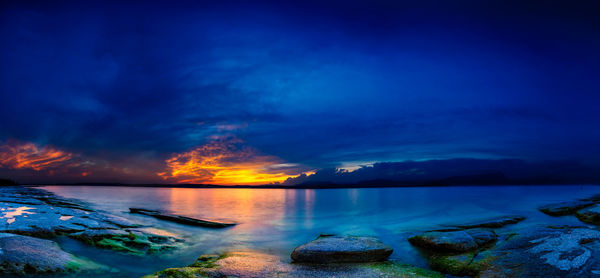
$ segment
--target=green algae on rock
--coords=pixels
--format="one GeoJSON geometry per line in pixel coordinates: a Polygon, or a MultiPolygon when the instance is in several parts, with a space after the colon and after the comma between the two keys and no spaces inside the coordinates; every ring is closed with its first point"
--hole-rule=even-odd
{"type": "Polygon", "coordinates": [[[440,278],[444,277],[441,273],[395,262],[356,263],[310,264],[287,263],[280,261],[279,257],[257,252],[233,252],[223,255],[203,255],[194,263],[186,267],[166,269],[143,277],[148,278],[158,277],[162,278],[221,277],[236,277],[240,278],[263,277],[272,278],[313,277],[355,277],[374,278],[378,277],[417,278],[440,278]]]}
{"type": "Polygon", "coordinates": [[[146,228],[139,224],[119,216],[100,211],[93,210],[77,200],[65,199],[41,189],[16,186],[0,188],[0,206],[3,210],[3,214],[0,219],[6,219],[6,225],[0,225],[0,232],[10,233],[41,238],[52,238],[64,235],[94,246],[132,254],[140,255],[165,251],[179,247],[182,240],[174,235],[162,230],[146,228]]]}
{"type": "Polygon", "coordinates": [[[445,273],[458,276],[485,277],[591,277],[600,270],[600,231],[583,227],[573,227],[563,226],[545,227],[541,226],[525,228],[512,233],[500,236],[501,240],[493,246],[489,245],[473,250],[466,251],[444,252],[437,249],[430,249],[425,252],[432,269],[445,273]]]}
{"type": "Polygon", "coordinates": [[[411,237],[407,240],[413,245],[428,249],[443,252],[463,252],[472,251],[482,247],[487,244],[494,242],[497,238],[497,236],[492,230],[476,229],[470,230],[446,231],[432,231],[411,237]]]}
{"type": "Polygon", "coordinates": [[[117,251],[121,251],[137,255],[141,255],[169,250],[176,248],[181,239],[170,236],[149,233],[134,229],[121,230],[107,229],[101,229],[97,230],[88,230],[76,233],[69,234],[68,236],[72,238],[77,239],[87,244],[102,248],[111,249],[117,251]]]}

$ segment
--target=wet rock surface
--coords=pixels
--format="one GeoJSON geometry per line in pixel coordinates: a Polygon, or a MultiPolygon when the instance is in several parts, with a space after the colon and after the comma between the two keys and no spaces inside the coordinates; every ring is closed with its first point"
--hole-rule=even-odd
{"type": "Polygon", "coordinates": [[[75,256],[62,250],[55,242],[48,240],[6,233],[0,233],[0,273],[9,274],[17,274],[21,275],[28,274],[42,274],[68,272],[81,272],[90,271],[107,270],[108,268],[75,256]]]}
{"type": "Polygon", "coordinates": [[[160,235],[156,232],[149,232],[140,225],[117,215],[113,215],[108,213],[94,210],[84,203],[74,200],[62,198],[44,190],[18,186],[0,187],[0,232],[17,234],[42,238],[53,238],[57,236],[65,235],[94,246],[139,255],[169,250],[175,248],[181,240],[174,236],[160,235]]]}
{"type": "Polygon", "coordinates": [[[573,214],[577,211],[587,207],[592,206],[597,202],[592,199],[582,199],[580,200],[570,201],[551,204],[545,205],[539,208],[540,211],[546,214],[553,216],[561,216],[573,214]]]}
{"type": "Polygon", "coordinates": [[[576,212],[576,217],[581,221],[587,223],[596,225],[600,225],[600,205],[594,205],[594,206],[586,208],[583,209],[576,212]]]}
{"type": "Polygon", "coordinates": [[[452,224],[447,224],[443,226],[445,226],[465,229],[478,228],[500,228],[511,224],[515,224],[526,219],[524,216],[514,215],[503,215],[505,216],[500,216],[489,218],[473,221],[468,223],[452,224]]]}
{"type": "Polygon", "coordinates": [[[184,216],[163,213],[157,210],[153,210],[140,208],[129,208],[130,212],[144,215],[153,217],[159,219],[172,222],[186,225],[206,227],[209,228],[223,228],[232,226],[236,225],[236,223],[211,220],[198,219],[184,216]]]}
{"type": "Polygon", "coordinates": [[[295,248],[290,256],[295,262],[316,263],[334,263],[357,262],[371,262],[384,260],[392,254],[393,249],[386,245],[376,238],[372,237],[344,236],[320,236],[319,238],[295,248]]]}
{"type": "Polygon", "coordinates": [[[446,231],[436,231],[426,232],[420,235],[414,236],[409,238],[409,242],[414,245],[419,247],[444,252],[463,252],[475,250],[495,241],[497,239],[497,235],[492,230],[478,229],[474,229],[470,230],[446,231]]]}
{"type": "Polygon", "coordinates": [[[597,277],[600,270],[600,231],[584,228],[573,228],[567,227],[559,228],[540,227],[523,230],[489,251],[487,267],[480,273],[480,277],[597,277]]]}
{"type": "Polygon", "coordinates": [[[186,267],[166,269],[144,277],[146,278],[155,277],[236,277],[240,278],[263,277],[334,277],[362,277],[366,278],[385,277],[422,277],[441,278],[445,276],[437,272],[395,262],[356,263],[308,264],[288,263],[280,261],[279,257],[255,252],[234,252],[223,255],[203,255],[194,263],[186,267]]]}

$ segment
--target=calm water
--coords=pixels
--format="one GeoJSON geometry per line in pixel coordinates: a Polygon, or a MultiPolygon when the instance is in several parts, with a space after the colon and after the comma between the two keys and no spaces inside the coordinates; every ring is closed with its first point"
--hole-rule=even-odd
{"type": "Polygon", "coordinates": [[[95,208],[115,213],[127,218],[159,227],[182,235],[190,246],[167,255],[140,257],[116,254],[111,251],[94,249],[67,238],[57,239],[64,249],[116,268],[122,277],[140,276],[168,267],[181,266],[191,263],[201,254],[230,251],[255,250],[281,256],[283,260],[290,260],[289,255],[296,246],[313,239],[322,233],[376,236],[395,249],[392,259],[424,267],[426,263],[417,251],[408,244],[407,237],[419,231],[438,228],[440,224],[460,222],[506,214],[519,214],[527,217],[526,221],[504,229],[517,229],[524,226],[546,223],[581,224],[573,217],[549,217],[537,211],[536,207],[548,203],[586,197],[600,192],[600,186],[538,186],[444,187],[301,190],[275,189],[207,189],[76,186],[48,186],[43,188],[65,197],[75,198],[88,202],[95,208]],[[179,225],[143,216],[126,213],[129,207],[139,207],[164,210],[172,213],[201,218],[231,220],[241,223],[233,227],[217,230],[179,225]]]}

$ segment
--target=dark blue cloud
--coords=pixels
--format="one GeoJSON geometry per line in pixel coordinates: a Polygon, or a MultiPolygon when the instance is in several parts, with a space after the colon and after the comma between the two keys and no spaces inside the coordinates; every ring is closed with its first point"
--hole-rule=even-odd
{"type": "Polygon", "coordinates": [[[208,142],[212,136],[222,134],[221,125],[241,125],[245,128],[226,130],[266,154],[317,169],[372,162],[458,158],[516,158],[534,161],[567,159],[595,166],[600,165],[599,129],[600,84],[596,80],[600,73],[600,23],[593,0],[575,4],[552,0],[541,5],[535,1],[431,1],[419,2],[387,1],[297,1],[241,3],[233,0],[207,4],[201,1],[167,2],[86,2],[5,1],[1,4],[0,85],[0,140],[13,139],[51,145],[107,161],[121,162],[127,157],[142,157],[155,167],[171,155],[208,142]]]}

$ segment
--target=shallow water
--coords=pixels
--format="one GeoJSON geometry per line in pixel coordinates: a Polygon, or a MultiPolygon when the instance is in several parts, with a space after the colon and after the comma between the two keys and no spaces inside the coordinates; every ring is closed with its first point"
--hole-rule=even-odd
{"type": "Polygon", "coordinates": [[[395,248],[392,259],[423,267],[428,266],[417,250],[408,244],[407,237],[423,230],[439,228],[446,223],[462,223],[481,218],[510,214],[518,214],[528,217],[524,222],[503,229],[518,229],[526,225],[547,224],[583,224],[573,217],[550,217],[536,210],[538,206],[549,203],[587,197],[600,192],[600,185],[555,186],[484,186],[450,187],[375,188],[363,189],[208,189],[75,186],[47,186],[43,188],[64,197],[75,198],[88,202],[94,208],[115,213],[121,216],[168,230],[183,237],[190,246],[167,255],[142,257],[123,255],[107,250],[100,250],[89,247],[67,238],[58,238],[59,243],[66,250],[116,268],[112,276],[135,277],[169,267],[181,266],[192,263],[200,254],[230,251],[255,250],[281,256],[283,260],[289,261],[289,254],[297,246],[313,239],[322,233],[377,236],[385,243],[395,248]],[[212,229],[186,226],[163,221],[149,217],[127,213],[129,206],[156,209],[198,218],[230,220],[240,223],[233,227],[222,229],[212,229]]]}

